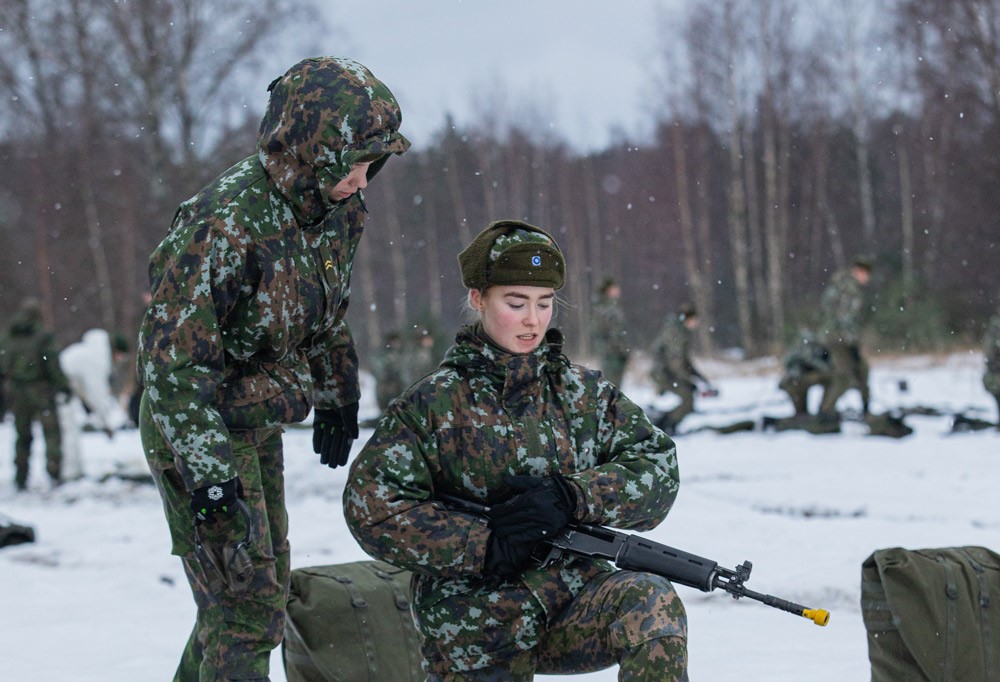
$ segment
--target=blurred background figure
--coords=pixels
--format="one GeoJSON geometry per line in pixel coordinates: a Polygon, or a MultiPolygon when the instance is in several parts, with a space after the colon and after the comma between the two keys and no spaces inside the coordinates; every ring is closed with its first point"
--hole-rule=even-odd
{"type": "Polygon", "coordinates": [[[4,376],[8,407],[14,416],[16,436],[15,447],[15,485],[18,490],[26,490],[29,471],[29,461],[33,439],[33,423],[40,422],[45,442],[46,470],[53,485],[62,483],[62,440],[56,404],[68,401],[70,390],[69,384],[59,365],[55,335],[43,325],[40,301],[35,298],[26,298],[10,325],[9,333],[0,344],[0,375],[4,376]]]}
{"type": "Polygon", "coordinates": [[[431,330],[421,327],[416,330],[413,339],[414,347],[410,349],[410,372],[413,382],[437,369],[442,358],[437,348],[437,339],[431,330]]]}
{"type": "Polygon", "coordinates": [[[983,382],[986,389],[996,400],[998,409],[998,417],[997,428],[1000,429],[1000,306],[997,311],[991,318],[983,339],[983,349],[985,357],[985,370],[983,378],[983,382]]]}
{"type": "Polygon", "coordinates": [[[399,395],[412,383],[402,336],[398,331],[390,331],[385,336],[383,343],[373,354],[372,361],[372,371],[376,384],[376,400],[380,411],[384,411],[390,402],[399,395]]]}
{"type": "Polygon", "coordinates": [[[697,311],[692,304],[684,304],[679,307],[677,314],[668,316],[661,331],[654,342],[651,353],[653,365],[651,371],[651,377],[659,394],[672,393],[678,396],[681,402],[674,408],[656,420],[656,425],[671,435],[675,434],[678,425],[684,417],[694,411],[694,399],[699,383],[710,389],[710,383],[695,367],[690,356],[691,333],[699,326],[700,322],[697,311]]]}
{"type": "Polygon", "coordinates": [[[114,432],[126,425],[128,418],[114,390],[116,371],[120,372],[124,361],[128,358],[128,343],[120,333],[113,336],[103,329],[91,329],[83,333],[81,340],[68,346],[59,355],[59,364],[69,383],[72,393],[72,401],[79,406],[80,423],[87,427],[100,430],[112,438],[114,432]]]}
{"type": "Polygon", "coordinates": [[[850,267],[835,273],[821,295],[816,332],[803,330],[797,343],[784,357],[784,373],[778,387],[788,394],[793,404],[794,415],[778,420],[770,419],[771,424],[781,429],[800,428],[813,433],[836,433],[840,431],[840,416],[836,409],[836,403],[842,395],[852,388],[858,389],[862,402],[862,415],[868,422],[870,394],[867,363],[861,353],[860,346],[865,317],[865,291],[870,279],[873,263],[869,257],[858,256],[850,267]],[[808,408],[808,391],[813,386],[822,386],[822,398],[816,414],[810,414],[808,408]]]}
{"type": "Polygon", "coordinates": [[[620,304],[621,287],[615,280],[609,277],[602,281],[597,291],[592,312],[592,342],[602,372],[607,379],[616,386],[621,386],[629,357],[629,347],[624,313],[620,304]]]}

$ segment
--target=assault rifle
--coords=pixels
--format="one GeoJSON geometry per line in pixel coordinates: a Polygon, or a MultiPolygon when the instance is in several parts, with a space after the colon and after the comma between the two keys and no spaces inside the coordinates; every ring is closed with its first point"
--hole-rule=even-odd
{"type": "MultiPolygon", "coordinates": [[[[807,618],[822,627],[829,622],[829,612],[822,609],[813,609],[776,597],[747,589],[745,583],[749,580],[752,565],[749,560],[734,569],[721,568],[717,562],[635,535],[603,527],[573,522],[545,543],[548,547],[548,554],[540,560],[544,567],[568,553],[578,556],[610,560],[619,569],[654,573],[677,583],[706,592],[721,588],[735,599],[746,597],[775,608],[807,618]]],[[[479,503],[448,495],[440,495],[440,500],[453,509],[489,517],[489,507],[479,503]]]]}

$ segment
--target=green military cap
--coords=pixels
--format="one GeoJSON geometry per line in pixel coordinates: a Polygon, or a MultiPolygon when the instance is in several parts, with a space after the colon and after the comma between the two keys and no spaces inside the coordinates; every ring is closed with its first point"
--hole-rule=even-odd
{"type": "Polygon", "coordinates": [[[872,271],[874,267],[874,258],[867,254],[857,255],[853,260],[852,265],[855,267],[859,267],[869,271],[872,271]]]}
{"type": "Polygon", "coordinates": [[[463,283],[467,288],[483,290],[494,285],[520,285],[546,287],[561,289],[565,281],[565,262],[561,251],[553,238],[542,229],[517,220],[503,220],[492,223],[474,239],[458,256],[463,283]]]}
{"type": "Polygon", "coordinates": [[[692,303],[684,302],[678,308],[678,316],[683,320],[692,317],[696,317],[698,314],[696,307],[692,303]]]}

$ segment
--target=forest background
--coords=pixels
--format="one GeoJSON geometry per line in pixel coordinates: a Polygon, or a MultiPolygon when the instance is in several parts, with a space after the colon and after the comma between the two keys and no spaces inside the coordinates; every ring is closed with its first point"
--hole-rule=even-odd
{"type": "MultiPolygon", "coordinates": [[[[821,291],[833,272],[860,254],[876,257],[869,344],[881,354],[950,349],[978,343],[986,318],[998,308],[1000,238],[1000,0],[884,0],[874,13],[854,11],[868,3],[777,0],[692,0],[659,17],[644,96],[651,132],[638,140],[617,129],[599,150],[574,147],[546,117],[546,101],[504,99],[502,86],[476,93],[471,124],[443,115],[439,129],[385,169],[366,192],[371,213],[352,278],[350,321],[364,361],[390,330],[433,334],[444,346],[461,321],[461,285],[455,256],[490,220],[515,217],[551,230],[567,253],[570,272],[557,323],[568,332],[571,356],[586,357],[592,292],[606,276],[619,280],[634,349],[647,348],[668,314],[690,301],[703,313],[696,345],[705,355],[734,347],[745,357],[780,353],[801,328],[810,326],[821,291]]],[[[0,319],[9,319],[25,296],[38,296],[62,346],[91,326],[136,336],[147,286],[146,259],[165,234],[178,204],[253,150],[262,108],[246,96],[247,73],[265,84],[303,56],[336,53],[322,37],[337,29],[321,18],[321,0],[242,2],[235,0],[2,0],[0,21],[0,319]],[[304,52],[289,60],[289,43],[304,52]]],[[[595,81],[593,107],[612,107],[595,81]]],[[[616,50],[613,40],[594,49],[616,50]]]]}

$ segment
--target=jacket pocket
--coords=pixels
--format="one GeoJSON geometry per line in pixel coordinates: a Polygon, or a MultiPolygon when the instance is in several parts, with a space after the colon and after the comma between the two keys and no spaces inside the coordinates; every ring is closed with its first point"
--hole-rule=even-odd
{"type": "Polygon", "coordinates": [[[311,405],[305,391],[291,370],[272,363],[241,365],[216,391],[216,404],[224,422],[228,428],[237,430],[264,428],[303,421],[309,412],[311,405]]]}

